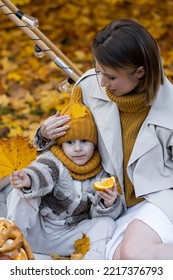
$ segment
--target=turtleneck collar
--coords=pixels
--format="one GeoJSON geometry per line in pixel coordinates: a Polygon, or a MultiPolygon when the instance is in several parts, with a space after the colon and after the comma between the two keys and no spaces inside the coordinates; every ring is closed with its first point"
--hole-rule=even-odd
{"type": "Polygon", "coordinates": [[[106,93],[109,98],[114,102],[116,103],[120,111],[125,112],[131,112],[131,113],[139,111],[143,109],[147,109],[145,108],[148,107],[148,105],[146,105],[146,100],[145,93],[134,93],[121,96],[115,96],[110,90],[106,88],[106,93]]]}
{"type": "Polygon", "coordinates": [[[101,162],[101,158],[97,150],[96,150],[90,160],[84,165],[80,166],[76,164],[67,157],[61,148],[57,145],[50,148],[50,149],[53,154],[68,168],[69,172],[73,178],[79,180],[83,180],[94,177],[95,176],[101,171],[102,167],[101,162]]]}

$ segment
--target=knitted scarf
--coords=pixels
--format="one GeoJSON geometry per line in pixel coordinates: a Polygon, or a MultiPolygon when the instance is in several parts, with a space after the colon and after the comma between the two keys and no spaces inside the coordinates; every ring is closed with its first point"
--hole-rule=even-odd
{"type": "Polygon", "coordinates": [[[150,109],[150,107],[146,105],[145,93],[130,94],[122,96],[116,96],[106,89],[106,93],[111,100],[116,103],[119,109],[122,132],[123,151],[123,155],[124,161],[123,160],[124,177],[124,181],[126,201],[128,207],[136,204],[143,200],[143,198],[136,198],[134,190],[134,186],[132,184],[127,174],[126,168],[135,142],[137,136],[142,124],[147,116],[150,109]]]}
{"type": "Polygon", "coordinates": [[[100,172],[102,168],[101,163],[101,159],[99,154],[98,151],[95,151],[93,155],[89,161],[84,165],[80,166],[76,164],[68,158],[60,147],[56,145],[50,148],[51,152],[66,166],[69,171],[69,172],[74,179],[79,180],[84,180],[95,176],[100,172]]]}

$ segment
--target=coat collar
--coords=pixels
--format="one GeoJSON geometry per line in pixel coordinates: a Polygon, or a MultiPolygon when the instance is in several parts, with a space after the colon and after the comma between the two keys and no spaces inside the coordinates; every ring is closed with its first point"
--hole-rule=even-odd
{"type": "Polygon", "coordinates": [[[103,100],[107,101],[111,101],[110,100],[105,91],[105,88],[100,86],[100,83],[101,75],[97,74],[96,73],[94,68],[93,68],[84,73],[76,83],[74,86],[79,85],[79,87],[81,82],[85,84],[85,80],[87,84],[87,93],[91,98],[103,100]],[[91,79],[92,77],[94,78],[94,82],[91,86],[90,88],[88,85],[88,80],[89,76],[91,79]]]}
{"type": "MultiPolygon", "coordinates": [[[[158,125],[172,129],[173,129],[173,86],[169,80],[165,77],[164,78],[164,84],[160,86],[156,99],[153,104],[147,118],[148,123],[158,125]]],[[[95,86],[95,91],[92,87],[92,90],[87,89],[88,91],[87,95],[88,94],[91,98],[103,100],[112,103],[106,93],[104,88],[100,86],[100,75],[96,73],[94,68],[89,70],[78,80],[77,84],[79,84],[81,80],[84,80],[90,76],[95,76],[97,80],[98,78],[98,82],[95,86]]]]}
{"type": "MultiPolygon", "coordinates": [[[[121,131],[121,127],[120,122],[116,120],[119,119],[119,114],[118,109],[116,104],[111,101],[106,94],[105,89],[99,85],[99,81],[100,77],[95,73],[95,69],[90,69],[80,78],[77,84],[84,83],[84,87],[87,91],[87,95],[91,96],[91,109],[97,123],[100,141],[100,150],[104,150],[106,147],[107,155],[107,160],[108,162],[108,157],[112,160],[112,164],[115,168],[116,172],[122,168],[123,157],[122,148],[121,131]],[[92,86],[88,86],[88,76],[93,77],[93,82],[92,86]],[[94,99],[100,100],[98,108],[94,108],[96,107],[98,102],[95,102],[94,99]],[[96,80],[98,77],[98,83],[96,80]]],[[[130,165],[141,156],[159,143],[157,137],[153,137],[154,130],[154,125],[162,126],[169,129],[173,129],[173,120],[173,86],[165,76],[164,80],[164,84],[160,88],[157,95],[156,99],[153,104],[148,115],[141,128],[135,143],[134,148],[130,157],[128,166],[130,165]]],[[[103,161],[106,161],[106,159],[103,152],[103,161]]]]}

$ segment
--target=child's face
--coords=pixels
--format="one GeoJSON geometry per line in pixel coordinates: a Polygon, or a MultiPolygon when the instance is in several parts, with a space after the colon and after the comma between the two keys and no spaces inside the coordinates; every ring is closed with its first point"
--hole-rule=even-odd
{"type": "Polygon", "coordinates": [[[94,143],[90,142],[90,141],[78,139],[74,139],[74,140],[62,143],[62,148],[67,157],[72,160],[75,164],[79,165],[83,165],[87,163],[92,156],[94,151],[95,147],[94,143]]]}

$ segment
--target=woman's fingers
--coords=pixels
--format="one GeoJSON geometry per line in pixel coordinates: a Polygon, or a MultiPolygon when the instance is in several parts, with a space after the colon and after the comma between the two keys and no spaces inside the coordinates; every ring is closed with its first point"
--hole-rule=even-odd
{"type": "Polygon", "coordinates": [[[55,115],[51,117],[44,121],[44,122],[41,127],[41,134],[44,138],[52,140],[52,139],[56,139],[56,138],[61,136],[64,135],[69,128],[69,126],[64,124],[67,123],[70,119],[70,117],[68,116],[57,116],[57,114],[55,114],[55,115]]]}

